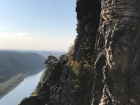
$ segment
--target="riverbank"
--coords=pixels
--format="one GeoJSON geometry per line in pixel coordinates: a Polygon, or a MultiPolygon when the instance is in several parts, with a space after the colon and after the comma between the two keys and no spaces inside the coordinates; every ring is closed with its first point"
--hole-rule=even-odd
{"type": "Polygon", "coordinates": [[[6,95],[15,88],[25,79],[29,72],[28,72],[24,74],[18,74],[10,79],[4,83],[0,84],[0,99],[6,95]]]}
{"type": "Polygon", "coordinates": [[[35,89],[37,85],[40,80],[41,76],[43,72],[43,68],[39,73],[28,76],[26,76],[26,78],[14,89],[2,98],[0,100],[0,105],[18,105],[19,102],[24,98],[30,96],[30,95],[34,89],[35,89]]]}
{"type": "Polygon", "coordinates": [[[42,71],[43,70],[45,69],[43,68],[39,68],[37,69],[36,69],[33,71],[30,70],[30,72],[24,72],[16,75],[11,78],[4,83],[0,84],[0,99],[6,95],[20,84],[27,76],[34,75],[42,71]]]}

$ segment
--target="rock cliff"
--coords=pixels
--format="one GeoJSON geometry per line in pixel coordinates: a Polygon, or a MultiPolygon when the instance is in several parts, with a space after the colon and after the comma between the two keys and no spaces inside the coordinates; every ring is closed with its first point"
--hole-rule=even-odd
{"type": "Polygon", "coordinates": [[[140,89],[138,81],[139,81],[139,76],[140,58],[139,53],[140,49],[138,47],[140,44],[139,40],[140,36],[140,18],[139,20],[140,12],[140,1],[138,0],[101,0],[101,11],[100,24],[96,42],[96,46],[97,58],[95,63],[96,77],[93,96],[94,96],[92,100],[92,105],[138,105],[140,104],[139,97],[140,93],[139,92],[140,89]],[[100,63],[103,62],[104,64],[100,63]],[[102,79],[100,77],[101,75],[102,79]]]}
{"type": "Polygon", "coordinates": [[[36,102],[36,105],[140,105],[140,69],[140,47],[139,49],[140,41],[140,16],[140,0],[77,0],[77,5],[76,9],[77,15],[77,31],[78,35],[76,37],[73,49],[71,54],[68,59],[69,60],[64,59],[57,63],[56,68],[57,72],[50,75],[49,79],[43,83],[42,88],[42,92],[36,96],[31,96],[22,100],[18,105],[32,105],[36,102]],[[53,82],[50,83],[51,79],[53,82]]]}

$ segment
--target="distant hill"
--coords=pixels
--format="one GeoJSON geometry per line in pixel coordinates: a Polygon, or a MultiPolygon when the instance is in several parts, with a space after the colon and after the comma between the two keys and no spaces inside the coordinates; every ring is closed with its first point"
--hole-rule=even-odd
{"type": "Polygon", "coordinates": [[[17,52],[21,52],[32,53],[36,53],[40,55],[41,55],[46,58],[50,55],[57,56],[55,57],[60,56],[63,54],[67,54],[67,52],[59,52],[55,51],[57,52],[51,51],[39,51],[25,50],[20,50],[17,52]]]}
{"type": "Polygon", "coordinates": [[[53,51],[43,51],[29,50],[2,50],[0,51],[13,52],[26,53],[36,53],[40,55],[41,55],[46,58],[50,55],[57,56],[55,57],[60,56],[63,54],[67,54],[67,52],[53,51]]]}
{"type": "Polygon", "coordinates": [[[22,72],[26,72],[35,70],[36,69],[45,68],[44,62],[46,59],[46,58],[38,54],[34,53],[20,53],[15,51],[15,52],[4,51],[0,51],[0,83],[3,82],[8,79],[12,77],[12,76],[22,72]]]}

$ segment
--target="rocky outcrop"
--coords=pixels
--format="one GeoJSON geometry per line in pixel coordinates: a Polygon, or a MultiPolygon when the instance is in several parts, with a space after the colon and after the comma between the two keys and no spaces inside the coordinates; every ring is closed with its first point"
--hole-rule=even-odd
{"type": "MultiPolygon", "coordinates": [[[[77,0],[77,5],[76,9],[77,15],[77,31],[78,35],[76,37],[73,50],[70,56],[68,61],[62,60],[56,65],[57,73],[52,74],[48,80],[43,84],[44,93],[38,96],[36,96],[38,101],[38,105],[140,105],[140,70],[140,47],[139,49],[140,41],[140,16],[140,0],[82,0],[77,0]],[[53,82],[50,86],[49,84],[52,79],[53,82]],[[96,57],[96,61],[94,60],[96,57]],[[94,69],[91,68],[94,67],[94,69]]],[[[29,105],[22,103],[22,100],[20,105],[29,105]]],[[[27,100],[30,100],[30,96],[29,98],[27,100]]],[[[27,101],[25,102],[31,102],[27,101]]]]}
{"type": "Polygon", "coordinates": [[[24,98],[21,102],[20,101],[18,105],[23,105],[21,104],[28,105],[38,105],[37,98],[37,96],[32,96],[24,98]]]}
{"type": "Polygon", "coordinates": [[[97,38],[96,45],[97,57],[95,69],[97,74],[95,84],[92,102],[92,105],[139,105],[139,89],[140,91],[139,84],[139,76],[140,58],[139,54],[140,48],[139,50],[138,45],[140,45],[139,38],[140,40],[140,20],[139,16],[140,12],[140,1],[138,0],[101,0],[101,17],[100,21],[99,32],[97,38]]]}

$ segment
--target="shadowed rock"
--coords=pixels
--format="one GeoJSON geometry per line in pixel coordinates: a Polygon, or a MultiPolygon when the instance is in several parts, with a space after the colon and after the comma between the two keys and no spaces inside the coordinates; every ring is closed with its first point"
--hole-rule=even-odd
{"type": "MultiPolygon", "coordinates": [[[[98,55],[95,68],[97,72],[101,71],[101,69],[96,65],[102,65],[102,71],[103,78],[96,86],[95,84],[94,97],[92,103],[92,105],[138,105],[140,104],[138,99],[139,97],[139,85],[137,81],[139,80],[139,70],[140,65],[139,60],[140,62],[140,57],[138,54],[140,50],[136,45],[140,45],[140,40],[139,42],[140,34],[140,16],[139,18],[140,10],[140,1],[138,0],[101,0],[101,16],[99,29],[99,33],[97,37],[97,41],[96,45],[97,55],[98,55]],[[102,56],[106,58],[105,61],[104,59],[105,63],[103,66],[101,61],[98,60],[100,60],[102,56]],[[135,84],[134,86],[131,84],[135,84]],[[135,83],[134,81],[135,78],[135,83]]],[[[100,79],[98,75],[102,75],[100,74],[102,73],[97,73],[96,80],[100,79]]]]}
{"type": "MultiPolygon", "coordinates": [[[[68,75],[71,69],[66,65],[68,61],[60,61],[56,66],[58,75],[51,75],[48,81],[46,81],[43,85],[45,92],[42,96],[37,96],[37,98],[28,98],[26,102],[30,102],[32,100],[39,103],[36,105],[140,105],[140,61],[140,47],[139,49],[140,41],[140,0],[77,0],[77,5],[76,9],[77,15],[77,28],[76,30],[78,34],[76,37],[73,50],[70,56],[74,58],[74,61],[79,62],[88,52],[83,53],[80,47],[88,38],[96,37],[96,42],[94,47],[95,47],[95,51],[92,53],[96,52],[97,56],[94,66],[96,73],[96,77],[93,76],[94,81],[90,78],[84,77],[80,78],[81,86],[77,93],[78,94],[73,94],[74,88],[74,82],[72,82],[68,75]],[[47,83],[53,79],[54,84],[50,86],[47,83]],[[60,68],[63,66],[65,68],[60,68]]],[[[80,73],[83,69],[81,66],[80,73]]],[[[21,105],[29,105],[27,104],[18,104],[21,105]]],[[[91,40],[94,42],[95,40],[91,40]]]]}

